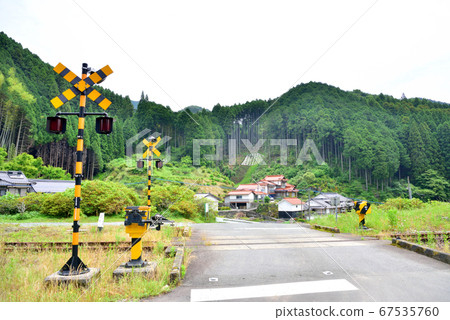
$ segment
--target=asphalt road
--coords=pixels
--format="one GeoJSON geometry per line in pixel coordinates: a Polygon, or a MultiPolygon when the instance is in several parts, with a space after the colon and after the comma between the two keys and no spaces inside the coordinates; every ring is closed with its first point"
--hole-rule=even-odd
{"type": "Polygon", "coordinates": [[[450,265],[438,261],[391,245],[389,241],[369,239],[348,235],[327,233],[309,229],[297,224],[263,223],[217,223],[215,224],[196,224],[192,226],[192,237],[187,245],[194,250],[185,277],[180,286],[167,294],[146,300],[149,301],[278,301],[351,302],[356,301],[375,302],[409,302],[420,301],[427,302],[450,301],[450,265]]]}

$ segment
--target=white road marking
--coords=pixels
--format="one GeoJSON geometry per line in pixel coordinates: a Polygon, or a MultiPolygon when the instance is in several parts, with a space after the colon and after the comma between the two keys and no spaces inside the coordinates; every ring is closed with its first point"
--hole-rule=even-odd
{"type": "Polygon", "coordinates": [[[359,242],[352,242],[348,241],[336,242],[324,242],[320,242],[300,243],[288,243],[266,244],[255,244],[227,245],[214,245],[194,247],[196,251],[214,251],[237,250],[253,250],[276,249],[301,248],[306,248],[329,247],[342,247],[349,246],[347,247],[359,246],[363,246],[366,244],[359,242]]]}
{"type": "Polygon", "coordinates": [[[217,301],[238,299],[255,298],[280,296],[316,293],[359,290],[359,289],[345,279],[336,279],[332,280],[311,281],[264,285],[228,288],[196,289],[191,289],[191,302],[210,301],[217,301]]]}
{"type": "Polygon", "coordinates": [[[289,243],[312,242],[330,242],[345,241],[349,241],[343,238],[321,237],[311,237],[309,238],[289,238],[267,239],[261,239],[263,238],[255,239],[228,239],[212,240],[208,239],[212,245],[223,245],[244,244],[242,243],[249,244],[268,244],[276,242],[279,243],[289,243]]]}

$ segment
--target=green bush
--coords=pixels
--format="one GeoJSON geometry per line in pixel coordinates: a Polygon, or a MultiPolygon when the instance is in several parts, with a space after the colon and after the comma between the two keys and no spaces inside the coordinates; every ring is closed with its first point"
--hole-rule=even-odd
{"type": "Polygon", "coordinates": [[[30,193],[23,197],[21,199],[26,207],[26,211],[41,211],[41,207],[46,198],[47,198],[52,195],[51,194],[39,193],[30,193]]]}
{"type": "Polygon", "coordinates": [[[4,196],[0,197],[0,214],[10,214],[8,215],[17,214],[19,211],[19,195],[12,194],[8,192],[4,196]]]}
{"type": "Polygon", "coordinates": [[[389,210],[390,209],[395,208],[393,209],[404,210],[420,208],[424,207],[424,203],[419,199],[413,198],[414,199],[396,198],[392,198],[394,199],[388,199],[380,208],[389,210]]]}
{"type": "Polygon", "coordinates": [[[259,205],[256,211],[256,213],[271,217],[278,218],[278,205],[275,203],[264,203],[259,205]]]}
{"type": "Polygon", "coordinates": [[[33,218],[39,216],[40,213],[37,211],[31,211],[27,212],[19,213],[13,216],[14,219],[17,220],[25,220],[33,218]]]}
{"type": "Polygon", "coordinates": [[[218,208],[219,212],[221,210],[230,210],[230,207],[226,206],[222,206],[224,207],[220,207],[218,208]]]}
{"type": "MultiPolygon", "coordinates": [[[[180,215],[188,219],[193,219],[197,217],[199,212],[198,205],[198,201],[194,199],[194,192],[185,186],[169,185],[165,185],[163,186],[157,186],[152,189],[151,198],[152,204],[156,209],[156,211],[169,217],[173,214],[176,215],[180,215]]],[[[146,188],[144,192],[148,192],[146,188]]]]}
{"type": "Polygon", "coordinates": [[[125,207],[139,204],[139,198],[136,192],[122,184],[108,181],[108,182],[96,180],[83,182],[81,193],[82,197],[81,206],[82,213],[88,216],[97,215],[101,212],[103,212],[108,215],[121,213],[125,207]]]}
{"type": "Polygon", "coordinates": [[[73,189],[69,189],[62,193],[58,193],[52,194],[47,197],[42,201],[41,206],[41,213],[51,216],[60,217],[68,217],[72,214],[74,206],[74,193],[73,189]]]}

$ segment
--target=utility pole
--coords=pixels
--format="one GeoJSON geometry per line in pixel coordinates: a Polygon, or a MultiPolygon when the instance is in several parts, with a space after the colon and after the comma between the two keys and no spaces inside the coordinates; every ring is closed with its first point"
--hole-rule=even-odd
{"type": "Polygon", "coordinates": [[[409,199],[411,200],[412,198],[412,193],[411,189],[410,184],[409,176],[407,176],[408,188],[409,199]]]}
{"type": "Polygon", "coordinates": [[[308,218],[310,222],[311,218],[311,210],[310,203],[311,199],[310,194],[311,191],[309,187],[308,189],[308,218]]]}

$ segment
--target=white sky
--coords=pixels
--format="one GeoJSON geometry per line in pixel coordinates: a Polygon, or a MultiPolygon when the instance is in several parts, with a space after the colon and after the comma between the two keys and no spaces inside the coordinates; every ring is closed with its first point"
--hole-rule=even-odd
{"type": "Polygon", "coordinates": [[[384,93],[399,98],[403,92],[408,97],[422,97],[450,103],[450,1],[441,0],[413,1],[382,0],[332,1],[260,1],[186,1],[148,1],[44,0],[38,1],[16,0],[0,0],[0,29],[51,65],[61,62],[80,76],[83,61],[97,70],[109,63],[114,72],[101,84],[117,93],[130,96],[131,100],[139,100],[142,91],[149,95],[149,99],[178,110],[190,105],[197,105],[210,109],[217,103],[228,105],[259,99],[276,98],[297,84],[313,81],[323,82],[347,90],[359,89],[372,94],[384,93]]]}

